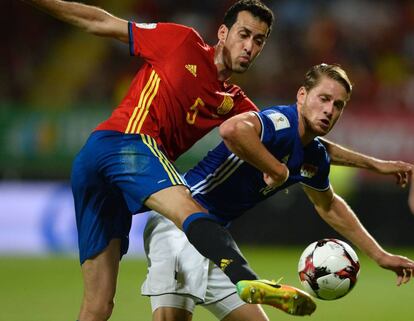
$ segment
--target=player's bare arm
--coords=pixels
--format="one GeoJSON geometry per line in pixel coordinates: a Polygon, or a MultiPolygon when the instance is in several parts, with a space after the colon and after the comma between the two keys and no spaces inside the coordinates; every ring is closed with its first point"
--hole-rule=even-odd
{"type": "Polygon", "coordinates": [[[251,112],[247,112],[233,117],[227,120],[220,126],[219,131],[224,142],[229,149],[240,158],[249,163],[264,173],[264,179],[267,184],[274,187],[282,185],[286,181],[289,176],[289,171],[285,164],[278,161],[267,149],[262,143],[259,137],[261,130],[261,125],[259,120],[255,114],[251,112]]]}
{"type": "Polygon", "coordinates": [[[414,176],[412,172],[411,173],[411,177],[410,188],[408,200],[408,204],[410,209],[413,215],[414,213],[414,176]]]}
{"type": "Polygon", "coordinates": [[[73,25],[79,27],[87,32],[100,36],[114,38],[126,43],[129,41],[128,32],[128,23],[127,21],[114,16],[106,11],[97,7],[75,2],[71,2],[56,0],[23,0],[23,1],[32,5],[58,19],[73,25]]]}
{"type": "Polygon", "coordinates": [[[402,161],[383,160],[360,153],[354,151],[332,142],[324,138],[319,138],[326,148],[330,156],[332,165],[347,166],[371,170],[379,174],[394,176],[398,185],[402,187],[408,186],[407,185],[411,174],[413,170],[413,165],[402,161]]]}
{"type": "Polygon", "coordinates": [[[362,225],[356,215],[344,200],[334,193],[332,189],[322,192],[303,186],[304,190],[320,216],[324,220],[335,230],[349,240],[379,265],[384,268],[394,271],[397,275],[397,285],[408,282],[412,275],[414,267],[414,261],[402,256],[394,255],[385,251],[362,225]]]}

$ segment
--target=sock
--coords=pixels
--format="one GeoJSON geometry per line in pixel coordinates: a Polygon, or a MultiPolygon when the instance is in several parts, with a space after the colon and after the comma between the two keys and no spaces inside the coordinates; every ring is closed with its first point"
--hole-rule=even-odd
{"type": "Polygon", "coordinates": [[[235,284],[241,280],[254,280],[259,278],[249,266],[246,260],[241,253],[229,231],[217,222],[214,216],[204,213],[196,213],[189,216],[183,223],[183,229],[189,241],[201,254],[215,263],[230,279],[235,284]]]}

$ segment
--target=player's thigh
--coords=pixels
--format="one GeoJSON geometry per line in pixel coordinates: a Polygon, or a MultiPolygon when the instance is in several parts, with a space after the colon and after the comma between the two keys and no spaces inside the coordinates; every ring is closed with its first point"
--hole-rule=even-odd
{"type": "Polygon", "coordinates": [[[127,253],[129,245],[129,234],[132,221],[132,217],[122,196],[120,193],[110,192],[104,190],[92,189],[77,199],[77,204],[83,204],[76,210],[76,217],[79,246],[79,257],[82,265],[88,259],[93,258],[106,249],[112,239],[117,239],[121,240],[121,245],[119,250],[121,256],[127,253]]]}
{"type": "Polygon", "coordinates": [[[102,169],[103,174],[107,179],[111,186],[115,186],[120,190],[131,213],[139,213],[147,209],[143,204],[148,205],[147,200],[153,195],[160,191],[173,187],[180,187],[185,190],[185,181],[174,166],[162,152],[158,148],[154,139],[145,135],[126,135],[116,146],[113,153],[105,159],[104,165],[102,169]]]}
{"type": "Polygon", "coordinates": [[[161,295],[153,296],[150,297],[153,316],[153,321],[191,321],[193,312],[195,307],[195,301],[190,297],[185,295],[177,294],[165,294],[161,295]]]}
{"type": "Polygon", "coordinates": [[[268,317],[267,316],[261,306],[256,304],[245,304],[241,306],[232,311],[226,316],[221,320],[223,321],[269,321],[268,317]]]}
{"type": "Polygon", "coordinates": [[[188,311],[179,308],[169,307],[161,307],[163,308],[159,308],[153,312],[152,317],[152,321],[191,321],[192,319],[192,315],[193,314],[188,311]]]}
{"type": "MultiPolygon", "coordinates": [[[[197,251],[189,242],[185,234],[173,224],[170,220],[155,212],[149,212],[148,219],[144,232],[144,247],[148,264],[147,274],[141,288],[141,295],[151,296],[151,302],[157,303],[161,306],[182,307],[186,309],[197,302],[205,301],[205,297],[208,281],[208,269],[210,262],[197,251]],[[167,302],[168,294],[172,296],[171,302],[167,302]],[[176,299],[187,299],[187,301],[180,301],[176,299]]],[[[235,291],[234,284],[231,291],[235,291]]]]}
{"type": "Polygon", "coordinates": [[[159,191],[153,194],[146,200],[145,205],[161,214],[174,222],[177,226],[181,227],[183,222],[190,215],[199,212],[205,212],[207,211],[192,198],[187,187],[181,185],[179,186],[172,186],[159,191]]]}
{"type": "Polygon", "coordinates": [[[104,303],[111,301],[115,294],[117,278],[119,268],[120,252],[121,241],[118,239],[112,239],[104,250],[97,255],[85,261],[82,265],[82,272],[84,283],[84,295],[86,300],[90,302],[96,302],[97,304],[104,303]]]}

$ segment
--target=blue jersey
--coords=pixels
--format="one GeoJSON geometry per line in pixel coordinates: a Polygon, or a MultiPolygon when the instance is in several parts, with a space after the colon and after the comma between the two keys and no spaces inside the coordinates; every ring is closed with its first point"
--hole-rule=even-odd
{"type": "Polygon", "coordinates": [[[190,186],[195,199],[213,214],[226,221],[230,221],[243,214],[243,212],[281,190],[296,183],[301,183],[317,190],[323,191],[328,189],[330,185],[329,180],[330,159],[325,148],[316,138],[304,147],[299,137],[298,126],[298,113],[296,104],[289,106],[276,106],[268,108],[256,113],[262,125],[261,140],[268,150],[280,161],[286,164],[289,169],[290,174],[288,179],[282,186],[274,188],[267,186],[263,179],[263,173],[251,165],[239,158],[228,149],[223,142],[207,154],[208,155],[184,176],[190,186]]]}

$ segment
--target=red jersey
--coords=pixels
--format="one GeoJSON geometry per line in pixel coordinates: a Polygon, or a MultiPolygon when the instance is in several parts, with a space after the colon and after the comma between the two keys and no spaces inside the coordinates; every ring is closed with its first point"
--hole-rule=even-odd
{"type": "Polygon", "coordinates": [[[95,130],[114,130],[128,134],[146,134],[154,138],[170,159],[174,160],[187,150],[197,141],[212,129],[236,114],[257,109],[251,100],[247,98],[238,86],[219,81],[216,67],[214,63],[214,48],[206,44],[197,32],[191,28],[185,26],[169,23],[139,24],[129,22],[130,54],[142,57],[146,62],[136,74],[125,97],[109,118],[98,126],[95,130]]]}

